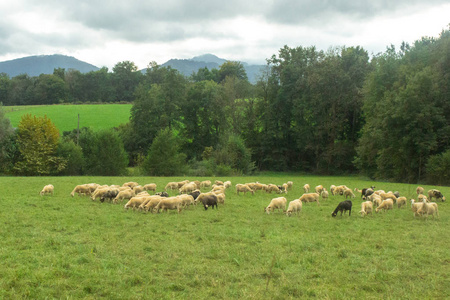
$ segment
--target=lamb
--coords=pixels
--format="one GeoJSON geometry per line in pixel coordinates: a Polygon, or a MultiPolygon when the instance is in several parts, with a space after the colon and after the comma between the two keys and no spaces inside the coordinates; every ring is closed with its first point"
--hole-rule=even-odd
{"type": "Polygon", "coordinates": [[[209,180],[205,180],[207,181],[203,181],[200,183],[200,187],[203,188],[212,186],[211,185],[211,181],[209,180]]]}
{"type": "Polygon", "coordinates": [[[416,189],[416,191],[417,195],[424,194],[424,188],[420,186],[419,185],[416,189]]]}
{"type": "Polygon", "coordinates": [[[176,209],[178,213],[180,213],[182,206],[182,202],[180,198],[178,197],[171,197],[167,198],[164,198],[160,200],[158,204],[154,207],[153,211],[157,213],[161,210],[165,211],[170,210],[174,210],[176,209]]]}
{"type": "Polygon", "coordinates": [[[440,191],[435,189],[432,189],[428,191],[428,197],[430,201],[434,198],[435,198],[437,202],[440,198],[443,203],[446,199],[440,191]]]}
{"type": "Polygon", "coordinates": [[[422,207],[419,208],[417,212],[420,215],[426,215],[428,219],[428,215],[433,215],[433,220],[435,217],[435,215],[438,216],[438,207],[436,203],[432,202],[428,203],[425,201],[424,200],[422,207]]]}
{"type": "Polygon", "coordinates": [[[144,190],[148,191],[152,191],[156,192],[157,185],[155,183],[152,183],[144,185],[144,190]]]}
{"type": "Polygon", "coordinates": [[[253,196],[254,194],[254,192],[248,185],[244,184],[236,184],[236,191],[239,196],[239,192],[243,192],[244,194],[244,196],[247,192],[251,192],[253,196]]]}
{"type": "Polygon", "coordinates": [[[348,198],[346,197],[355,198],[355,196],[351,189],[347,188],[343,191],[343,194],[346,200],[348,198]]]}
{"type": "Polygon", "coordinates": [[[309,184],[305,184],[303,187],[304,191],[304,193],[309,193],[310,187],[310,185],[309,184]]]}
{"type": "Polygon", "coordinates": [[[361,204],[361,211],[359,213],[363,216],[370,214],[368,213],[372,214],[373,207],[373,203],[370,201],[366,201],[361,204]]]}
{"type": "Polygon", "coordinates": [[[323,186],[321,185],[319,185],[315,187],[315,192],[319,194],[323,191],[323,186]]]}
{"type": "Polygon", "coordinates": [[[284,213],[286,209],[286,205],[287,201],[285,197],[279,197],[271,200],[271,201],[269,204],[264,210],[267,214],[270,214],[271,210],[272,212],[276,209],[280,210],[281,208],[284,213]]]}
{"type": "Polygon", "coordinates": [[[169,182],[165,187],[165,191],[169,190],[167,189],[173,190],[177,190],[178,188],[178,183],[176,182],[169,182]]]}
{"type": "Polygon", "coordinates": [[[126,183],[125,183],[121,186],[127,186],[131,188],[132,189],[136,186],[140,185],[136,182],[128,182],[126,183]]]}
{"type": "Polygon", "coordinates": [[[198,188],[195,183],[191,182],[190,182],[185,184],[180,188],[179,189],[179,193],[181,194],[185,194],[190,193],[198,188]]]}
{"type": "Polygon", "coordinates": [[[317,202],[317,205],[319,205],[319,194],[315,193],[304,193],[299,199],[300,201],[305,202],[317,202]]]}
{"type": "Polygon", "coordinates": [[[334,211],[333,210],[332,217],[336,217],[338,212],[340,211],[341,212],[341,216],[347,211],[349,211],[349,216],[351,216],[352,203],[351,200],[347,200],[340,202],[334,211]]]}
{"type": "Polygon", "coordinates": [[[322,200],[327,200],[329,196],[329,195],[328,191],[324,188],[324,189],[321,194],[322,200]]]}
{"type": "Polygon", "coordinates": [[[127,209],[131,208],[136,209],[146,200],[145,197],[133,197],[125,204],[124,209],[127,209]]]}
{"type": "Polygon", "coordinates": [[[296,213],[297,215],[301,212],[302,208],[302,201],[298,200],[300,199],[295,199],[289,203],[288,208],[286,212],[287,217],[288,216],[291,216],[292,213],[296,213]]]}
{"type": "Polygon", "coordinates": [[[213,210],[215,205],[216,208],[218,208],[217,203],[217,196],[213,193],[209,192],[211,193],[203,193],[198,196],[197,201],[202,203],[204,205],[204,209],[206,210],[211,206],[213,210]]]}
{"type": "Polygon", "coordinates": [[[71,195],[73,198],[75,193],[76,193],[80,196],[81,195],[87,195],[91,194],[90,188],[86,185],[85,184],[81,185],[77,185],[73,190],[71,193],[71,195]]]}
{"type": "Polygon", "coordinates": [[[379,205],[376,209],[377,214],[381,208],[384,212],[385,211],[393,209],[394,200],[390,198],[383,200],[380,205],[379,205]]]}
{"type": "Polygon", "coordinates": [[[125,199],[132,199],[130,198],[135,197],[135,194],[133,190],[123,190],[125,191],[120,191],[116,197],[115,199],[114,197],[113,203],[117,203],[117,202],[122,200],[125,199]]]}
{"type": "Polygon", "coordinates": [[[54,186],[51,184],[44,186],[42,190],[41,190],[39,194],[42,196],[45,194],[49,194],[53,195],[54,190],[54,186]]]}
{"type": "Polygon", "coordinates": [[[397,199],[397,204],[398,208],[400,208],[405,205],[406,207],[407,199],[406,197],[400,197],[398,198],[397,199]]]}
{"type": "Polygon", "coordinates": [[[421,215],[417,212],[422,208],[424,202],[420,202],[416,203],[414,199],[409,200],[411,201],[411,210],[413,211],[414,215],[414,217],[419,216],[421,215]]]}
{"type": "Polygon", "coordinates": [[[266,188],[266,193],[271,193],[273,191],[277,193],[281,193],[281,192],[278,186],[274,184],[269,184],[266,188]]]}

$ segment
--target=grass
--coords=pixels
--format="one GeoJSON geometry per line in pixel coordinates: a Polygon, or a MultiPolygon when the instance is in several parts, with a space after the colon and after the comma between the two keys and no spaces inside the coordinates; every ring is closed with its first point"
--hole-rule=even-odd
{"type": "MultiPolygon", "coordinates": [[[[399,209],[362,218],[358,214],[361,202],[359,198],[353,199],[353,216],[331,218],[331,213],[343,196],[333,196],[318,207],[316,203],[304,204],[301,216],[287,217],[279,212],[268,215],[262,211],[276,194],[237,195],[231,190],[227,191],[226,203],[215,210],[204,211],[201,207],[192,207],[179,214],[175,212],[152,214],[124,210],[122,205],[94,202],[86,197],[69,197],[74,185],[85,183],[120,184],[132,180],[142,184],[156,182],[160,191],[168,181],[178,181],[185,178],[110,177],[0,177],[3,192],[1,198],[3,208],[0,212],[0,262],[0,299],[26,298],[109,299],[205,299],[217,298],[262,299],[326,298],[333,299],[443,299],[450,298],[448,238],[450,234],[450,223],[448,202],[438,203],[440,216],[437,220],[415,218],[409,208],[399,209]],[[38,196],[40,189],[50,182],[56,187],[54,196],[38,196]]],[[[294,181],[294,189],[286,196],[289,201],[299,197],[304,182],[314,186],[321,184],[328,187],[332,184],[363,188],[373,184],[380,189],[397,190],[408,198],[414,196],[415,185],[363,181],[354,177],[323,177],[284,175],[254,177],[222,178],[231,180],[233,184],[256,181],[279,184],[290,180],[294,181]]],[[[450,195],[450,187],[438,187],[446,196],[450,195]]]]}
{"type": "Polygon", "coordinates": [[[41,117],[47,115],[52,121],[62,134],[63,131],[70,131],[77,128],[78,114],[80,115],[80,128],[85,127],[90,127],[94,130],[106,129],[118,126],[128,122],[130,114],[131,104],[103,104],[99,105],[47,105],[25,106],[3,106],[5,116],[9,118],[13,127],[17,127],[23,115],[29,114],[41,117]]]}

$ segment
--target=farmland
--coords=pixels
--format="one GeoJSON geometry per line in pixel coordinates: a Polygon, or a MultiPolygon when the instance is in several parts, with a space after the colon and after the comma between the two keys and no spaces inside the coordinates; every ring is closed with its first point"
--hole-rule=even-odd
{"type": "MultiPolygon", "coordinates": [[[[2,264],[0,271],[0,298],[132,299],[184,299],[229,298],[252,299],[325,298],[338,299],[358,298],[363,299],[442,299],[450,297],[448,238],[450,234],[449,204],[438,202],[440,218],[414,218],[409,207],[363,217],[358,215],[361,201],[358,195],[353,201],[353,215],[334,218],[330,215],[343,196],[332,196],[318,205],[314,203],[304,204],[300,216],[287,217],[281,213],[265,214],[262,209],[277,195],[258,192],[254,195],[236,195],[232,187],[227,193],[226,203],[215,210],[205,210],[200,206],[188,208],[179,214],[173,212],[154,214],[123,210],[123,205],[95,202],[86,197],[69,197],[74,185],[85,183],[120,184],[132,180],[142,184],[154,182],[161,191],[167,182],[181,180],[185,178],[113,177],[0,177],[2,195],[0,257],[2,264]],[[40,189],[49,182],[55,186],[55,194],[51,196],[38,196],[40,189]]],[[[373,184],[380,189],[397,190],[409,199],[415,196],[416,185],[366,181],[356,177],[320,177],[277,174],[269,174],[256,177],[217,178],[231,180],[233,184],[256,181],[279,184],[292,179],[295,188],[285,196],[290,201],[299,197],[304,183],[309,183],[312,187],[321,184],[328,188],[332,184],[345,184],[351,188],[363,188],[373,184]]],[[[450,187],[438,187],[446,196],[450,195],[450,187]]]]}
{"type": "Polygon", "coordinates": [[[7,106],[3,107],[5,114],[10,120],[13,127],[17,127],[21,119],[22,115],[29,114],[41,117],[45,115],[54,123],[61,133],[64,131],[70,131],[77,128],[78,114],[80,115],[80,127],[90,127],[94,130],[106,129],[118,126],[128,122],[130,114],[131,104],[102,104],[100,105],[48,105],[26,106],[7,106]]]}

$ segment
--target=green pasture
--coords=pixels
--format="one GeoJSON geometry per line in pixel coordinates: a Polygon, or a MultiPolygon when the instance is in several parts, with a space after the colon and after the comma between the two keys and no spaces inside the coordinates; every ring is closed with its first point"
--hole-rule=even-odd
{"type": "MultiPolygon", "coordinates": [[[[262,212],[271,199],[280,195],[258,192],[254,195],[237,195],[232,187],[226,193],[226,203],[215,210],[191,207],[178,214],[174,212],[155,214],[123,210],[123,204],[100,203],[86,197],[70,196],[72,189],[79,184],[95,182],[101,184],[122,184],[128,181],[136,181],[141,184],[156,183],[161,191],[168,181],[179,181],[185,178],[113,177],[0,177],[2,208],[0,212],[0,299],[249,299],[450,299],[450,255],[449,248],[450,226],[450,211],[448,202],[439,203],[439,219],[415,218],[409,207],[376,214],[362,218],[359,214],[361,199],[358,194],[353,201],[352,215],[332,218],[331,213],[343,197],[333,196],[317,205],[316,203],[304,204],[300,215],[290,217],[278,212],[268,215],[262,212]],[[43,186],[52,183],[55,187],[54,196],[38,196],[43,186]]],[[[415,197],[415,185],[367,181],[354,177],[321,177],[274,174],[254,177],[206,178],[187,178],[191,180],[231,180],[232,184],[254,182],[281,184],[290,180],[294,182],[294,188],[285,196],[289,201],[300,197],[303,184],[331,186],[344,184],[351,188],[364,188],[373,184],[378,189],[397,191],[408,198],[415,197]]],[[[449,199],[450,187],[432,187],[440,189],[449,199]]],[[[423,186],[427,190],[433,186],[423,186]]]]}
{"type": "Polygon", "coordinates": [[[96,130],[112,128],[128,122],[130,114],[131,104],[101,104],[93,105],[47,105],[25,106],[4,106],[3,109],[7,118],[9,118],[13,127],[17,127],[23,115],[29,114],[41,117],[45,115],[54,123],[61,133],[64,131],[70,131],[77,128],[78,118],[78,113],[80,116],[80,128],[85,127],[89,127],[96,130]]]}

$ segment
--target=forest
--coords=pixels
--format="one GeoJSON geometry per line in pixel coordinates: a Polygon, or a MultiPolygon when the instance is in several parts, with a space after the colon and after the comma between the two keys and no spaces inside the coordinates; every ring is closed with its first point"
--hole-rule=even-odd
{"type": "Polygon", "coordinates": [[[284,47],[267,60],[267,67],[256,84],[250,84],[241,62],[228,61],[216,69],[200,69],[189,77],[182,76],[177,70],[151,63],[144,74],[131,61],[118,62],[111,72],[106,68],[83,74],[75,70],[55,69],[53,74],[34,77],[22,75],[11,78],[0,73],[0,102],[4,105],[21,105],[99,103],[133,103],[129,123],[108,131],[94,132],[88,128],[67,132],[55,139],[50,119],[25,116],[16,131],[12,129],[4,115],[0,112],[0,173],[19,175],[124,175],[131,166],[146,175],[196,175],[201,176],[237,174],[249,174],[256,171],[288,171],[327,175],[358,174],[374,179],[413,183],[427,181],[437,184],[450,184],[450,36],[448,28],[436,38],[424,37],[411,44],[403,43],[398,49],[391,44],[384,52],[371,55],[361,47],[335,47],[323,52],[315,47],[284,47]],[[44,162],[42,154],[53,159],[44,162]],[[31,134],[33,128],[42,134],[31,134]]]}

